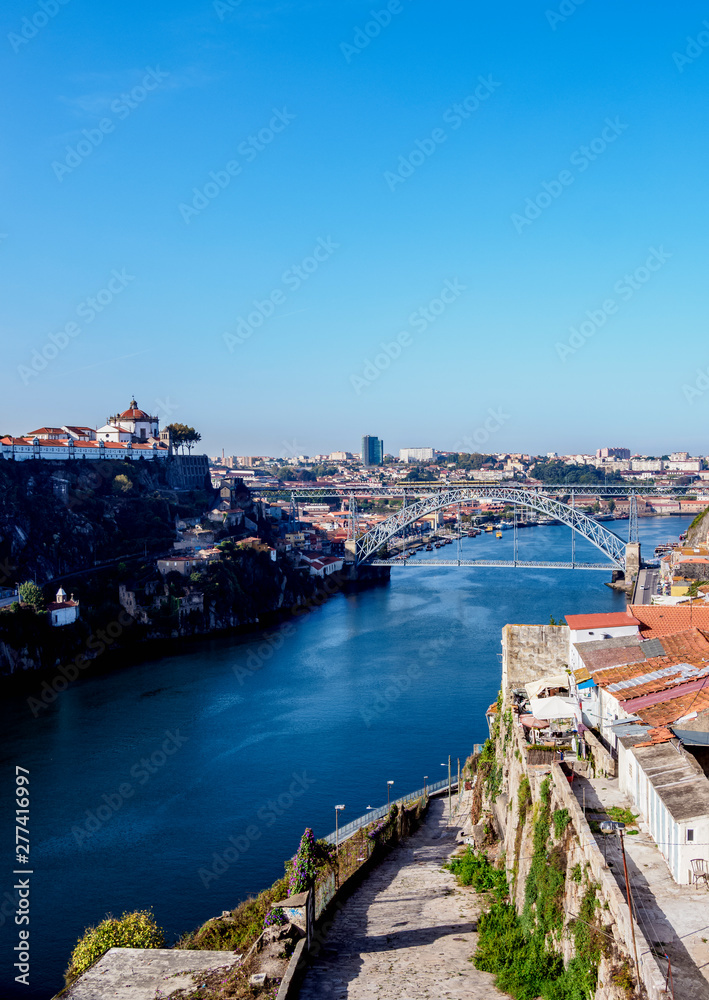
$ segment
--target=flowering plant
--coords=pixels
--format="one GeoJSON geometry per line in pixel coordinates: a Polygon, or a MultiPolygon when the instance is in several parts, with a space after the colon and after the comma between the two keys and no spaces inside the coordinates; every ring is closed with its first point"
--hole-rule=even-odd
{"type": "Polygon", "coordinates": [[[317,872],[315,854],[315,839],[312,829],[306,828],[300,842],[298,851],[292,862],[292,868],[289,883],[289,895],[294,895],[311,889],[315,884],[317,872]]]}
{"type": "Polygon", "coordinates": [[[283,926],[289,922],[282,907],[276,907],[268,912],[264,920],[264,929],[273,926],[283,926]]]}

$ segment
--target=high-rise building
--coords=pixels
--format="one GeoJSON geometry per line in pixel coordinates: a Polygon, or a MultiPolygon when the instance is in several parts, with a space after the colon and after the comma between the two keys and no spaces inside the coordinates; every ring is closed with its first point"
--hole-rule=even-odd
{"type": "Polygon", "coordinates": [[[436,456],[433,448],[410,448],[408,449],[400,449],[399,454],[399,461],[406,463],[425,461],[433,461],[436,456]]]}
{"type": "Polygon", "coordinates": [[[364,436],[362,439],[362,462],[365,467],[376,466],[382,465],[384,456],[383,441],[377,437],[371,436],[364,436]]]}

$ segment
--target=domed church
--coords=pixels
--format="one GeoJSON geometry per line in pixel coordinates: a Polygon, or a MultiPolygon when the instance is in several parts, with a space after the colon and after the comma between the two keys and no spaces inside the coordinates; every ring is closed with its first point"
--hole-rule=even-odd
{"type": "Polygon", "coordinates": [[[96,432],[99,440],[123,443],[141,443],[160,442],[159,417],[150,415],[138,407],[137,401],[133,398],[130,402],[129,408],[121,413],[107,418],[107,423],[96,432]]]}

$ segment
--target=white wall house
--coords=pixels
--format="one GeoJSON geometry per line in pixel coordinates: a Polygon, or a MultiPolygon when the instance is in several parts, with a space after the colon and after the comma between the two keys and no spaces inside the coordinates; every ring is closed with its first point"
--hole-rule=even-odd
{"type": "Polygon", "coordinates": [[[573,671],[578,669],[581,665],[578,655],[574,648],[576,644],[599,641],[639,634],[640,621],[622,612],[618,613],[607,613],[576,615],[566,615],[565,619],[569,628],[569,668],[573,671]]]}
{"type": "Polygon", "coordinates": [[[639,813],[664,857],[674,880],[682,885],[691,883],[691,860],[697,858],[709,859],[709,781],[696,760],[679,745],[669,742],[647,746],[632,746],[634,740],[626,737],[619,742],[619,787],[632,801],[634,811],[639,813]]]}
{"type": "Polygon", "coordinates": [[[7,437],[0,440],[0,458],[17,461],[34,460],[52,460],[56,461],[79,460],[138,460],[143,459],[148,460],[168,458],[170,452],[169,447],[161,443],[123,443],[104,441],[47,440],[7,437]]]}
{"type": "Polygon", "coordinates": [[[74,600],[74,594],[68,599],[64,590],[61,588],[57,591],[55,602],[47,604],[47,610],[50,615],[51,625],[54,627],[60,627],[72,623],[78,619],[79,615],[79,602],[74,600]]]}

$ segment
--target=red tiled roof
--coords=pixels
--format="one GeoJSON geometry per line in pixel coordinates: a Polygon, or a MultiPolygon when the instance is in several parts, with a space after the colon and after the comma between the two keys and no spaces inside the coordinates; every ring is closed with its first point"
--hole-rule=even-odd
{"type": "Polygon", "coordinates": [[[702,603],[691,605],[687,604],[672,606],[632,605],[629,609],[631,613],[640,623],[640,627],[643,638],[658,638],[685,630],[694,626],[700,629],[709,631],[709,606],[702,603]]]}
{"type": "Polygon", "coordinates": [[[609,613],[566,615],[565,619],[570,629],[575,630],[614,628],[641,624],[638,620],[623,611],[616,613],[609,613]]]}
{"type": "Polygon", "coordinates": [[[642,720],[655,726],[664,726],[674,723],[689,713],[705,711],[709,706],[709,683],[701,687],[697,684],[700,690],[681,693],[675,693],[674,697],[668,698],[664,701],[654,703],[643,708],[638,713],[642,720]]]}
{"type": "Polygon", "coordinates": [[[139,408],[132,407],[120,414],[119,419],[123,419],[143,421],[150,421],[152,418],[144,411],[139,408]]]}

